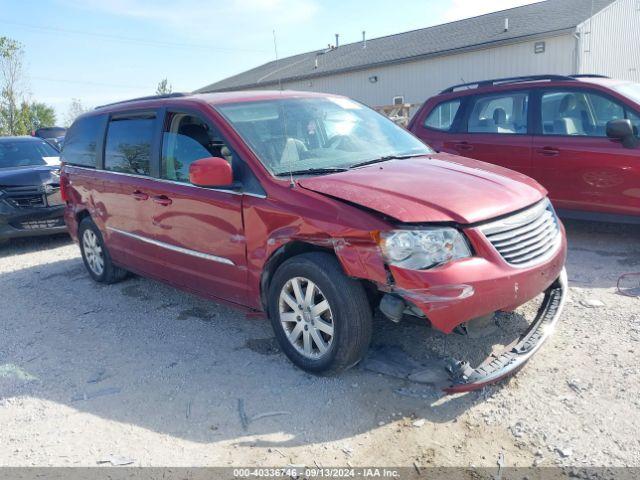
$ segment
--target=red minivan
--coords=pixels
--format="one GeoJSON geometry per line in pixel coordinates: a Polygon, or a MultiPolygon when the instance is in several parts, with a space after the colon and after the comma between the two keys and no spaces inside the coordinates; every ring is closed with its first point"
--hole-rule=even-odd
{"type": "Polygon", "coordinates": [[[559,318],[566,295],[566,242],[563,228],[541,186],[524,175],[495,166],[447,154],[436,154],[411,134],[365,106],[341,96],[295,92],[264,91],[154,97],[107,105],[80,117],[68,132],[63,150],[62,191],[66,205],[65,218],[71,234],[78,242],[89,274],[98,282],[110,283],[123,279],[129,271],[269,317],[282,350],[297,366],[314,373],[341,371],[358,363],[366,353],[372,334],[372,311],[378,308],[394,322],[412,314],[444,333],[464,333],[467,323],[499,311],[510,311],[540,296],[539,311],[526,332],[502,355],[493,356],[475,370],[465,362],[450,359],[448,392],[470,390],[498,380],[519,369],[542,345],[559,318]]]}
{"type": "Polygon", "coordinates": [[[491,80],[455,86],[428,100],[414,117],[409,126],[409,130],[437,150],[480,160],[518,171],[537,180],[549,191],[549,196],[561,217],[640,223],[640,142],[637,137],[640,126],[640,84],[587,75],[571,77],[547,75],[491,80]]]}

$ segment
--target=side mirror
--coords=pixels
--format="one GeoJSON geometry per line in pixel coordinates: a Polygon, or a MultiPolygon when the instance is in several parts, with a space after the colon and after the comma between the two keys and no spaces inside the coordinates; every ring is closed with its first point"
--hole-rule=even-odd
{"type": "Polygon", "coordinates": [[[606,130],[607,136],[612,139],[621,140],[624,147],[627,148],[637,148],[639,141],[635,134],[633,126],[629,119],[620,119],[618,120],[613,120],[607,123],[606,130]]]}
{"type": "Polygon", "coordinates": [[[189,176],[190,182],[194,185],[202,187],[221,187],[230,186],[233,182],[233,176],[230,163],[225,159],[217,157],[208,157],[192,162],[189,168],[189,176]]]}

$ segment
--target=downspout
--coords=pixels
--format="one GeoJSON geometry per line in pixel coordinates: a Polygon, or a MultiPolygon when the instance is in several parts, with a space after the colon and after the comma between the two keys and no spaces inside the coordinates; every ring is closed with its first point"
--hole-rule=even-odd
{"type": "Polygon", "coordinates": [[[581,51],[582,37],[577,27],[576,30],[573,34],[575,41],[574,69],[574,74],[581,74],[581,51]]]}

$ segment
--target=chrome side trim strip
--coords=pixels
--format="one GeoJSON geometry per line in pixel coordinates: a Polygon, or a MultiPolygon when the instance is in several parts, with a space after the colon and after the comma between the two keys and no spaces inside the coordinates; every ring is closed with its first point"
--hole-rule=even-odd
{"type": "Polygon", "coordinates": [[[154,181],[176,185],[185,186],[194,189],[213,191],[241,196],[249,196],[262,199],[267,199],[266,195],[259,194],[226,189],[222,188],[214,188],[200,187],[189,183],[170,180],[155,177],[136,174],[132,174],[101,169],[81,166],[69,164],[68,166],[74,168],[104,173],[121,176],[125,176],[135,178],[154,181]]]}
{"type": "Polygon", "coordinates": [[[111,227],[107,227],[108,230],[140,241],[149,244],[187,255],[211,261],[228,265],[235,266],[235,263],[230,259],[213,255],[200,252],[193,250],[180,247],[162,242],[122,230],[111,227]]]}

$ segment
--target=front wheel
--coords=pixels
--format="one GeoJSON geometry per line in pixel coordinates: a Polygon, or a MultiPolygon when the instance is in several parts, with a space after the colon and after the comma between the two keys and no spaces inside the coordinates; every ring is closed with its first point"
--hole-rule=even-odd
{"type": "Polygon", "coordinates": [[[276,272],[269,289],[269,316],[277,339],[282,349],[291,361],[304,370],[314,373],[335,373],[352,367],[364,357],[370,343],[372,331],[372,314],[365,290],[359,282],[346,276],[336,258],[330,254],[314,252],[293,257],[282,264],[276,272]]]}

